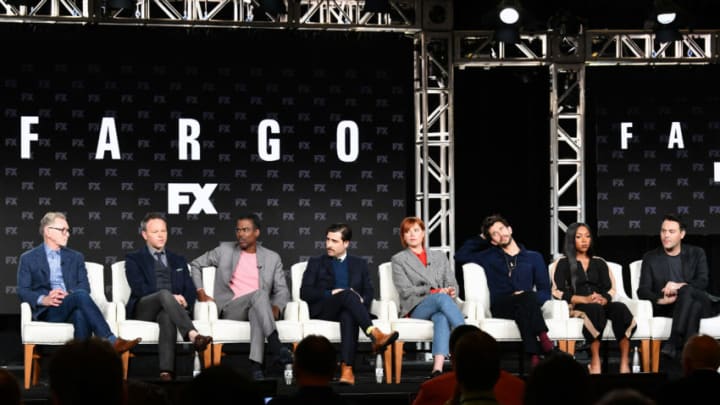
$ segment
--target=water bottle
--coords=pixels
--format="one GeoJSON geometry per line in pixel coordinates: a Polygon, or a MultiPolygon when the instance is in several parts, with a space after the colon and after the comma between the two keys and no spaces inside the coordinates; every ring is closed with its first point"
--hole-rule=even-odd
{"type": "Polygon", "coordinates": [[[198,353],[196,352],[195,351],[193,366],[193,377],[195,377],[201,373],[201,365],[198,353]]]}
{"type": "Polygon", "coordinates": [[[632,358],[632,373],[639,373],[641,372],[640,359],[639,357],[638,346],[634,347],[634,350],[632,358]]]}
{"type": "Polygon", "coordinates": [[[384,374],[382,354],[377,354],[376,358],[375,369],[375,373],[376,383],[381,384],[383,381],[384,374]]]}
{"type": "Polygon", "coordinates": [[[292,364],[287,364],[285,367],[284,374],[284,378],[286,386],[287,385],[291,385],[293,380],[293,373],[292,364]]]}

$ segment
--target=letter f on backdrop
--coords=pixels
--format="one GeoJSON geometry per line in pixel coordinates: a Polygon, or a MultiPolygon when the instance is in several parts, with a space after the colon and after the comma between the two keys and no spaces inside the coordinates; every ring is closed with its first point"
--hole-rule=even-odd
{"type": "Polygon", "coordinates": [[[194,196],[194,201],[187,212],[187,214],[197,214],[204,212],[207,214],[218,214],[210,199],[211,195],[218,185],[217,183],[209,183],[203,186],[196,183],[169,183],[167,188],[168,192],[168,214],[180,214],[180,205],[186,205],[190,204],[190,194],[194,196]]]}

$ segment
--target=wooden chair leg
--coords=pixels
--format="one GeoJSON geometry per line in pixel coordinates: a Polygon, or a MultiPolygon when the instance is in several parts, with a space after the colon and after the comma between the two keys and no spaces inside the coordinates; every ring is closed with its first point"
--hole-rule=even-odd
{"type": "Polygon", "coordinates": [[[123,371],[123,377],[126,381],[127,380],[129,364],[130,353],[129,351],[125,351],[125,352],[121,354],[121,358],[123,371]]]}
{"type": "Polygon", "coordinates": [[[401,375],[403,354],[404,342],[400,341],[396,341],[393,345],[393,353],[394,361],[393,361],[395,369],[394,368],[395,374],[395,384],[399,384],[401,380],[401,375]]]}
{"type": "Polygon", "coordinates": [[[212,355],[213,353],[212,347],[215,345],[211,344],[210,346],[205,348],[201,354],[202,360],[203,362],[202,367],[203,369],[207,368],[212,365],[213,357],[212,355]]]}
{"type": "Polygon", "coordinates": [[[651,342],[651,358],[650,362],[652,372],[657,373],[659,370],[659,366],[660,352],[662,341],[653,339],[651,342]]]}
{"type": "Polygon", "coordinates": [[[571,355],[574,356],[575,352],[575,348],[576,342],[575,340],[568,340],[567,343],[567,350],[566,352],[571,355]]]}
{"type": "Polygon", "coordinates": [[[387,347],[383,355],[384,365],[385,379],[387,384],[390,384],[392,381],[392,369],[393,371],[392,365],[393,349],[392,345],[389,347],[387,347]]]}
{"type": "Polygon", "coordinates": [[[642,365],[642,369],[645,373],[650,371],[650,339],[642,339],[641,344],[640,350],[642,365]]]}
{"type": "Polygon", "coordinates": [[[221,362],[222,350],[223,344],[221,343],[213,343],[212,346],[212,353],[213,365],[219,365],[221,362]]]}
{"type": "Polygon", "coordinates": [[[33,357],[35,346],[34,344],[25,344],[24,347],[24,389],[30,389],[31,378],[33,367],[33,357]]]}
{"type": "Polygon", "coordinates": [[[568,341],[566,340],[558,340],[558,348],[560,351],[567,352],[568,341]]]}
{"type": "Polygon", "coordinates": [[[33,355],[32,372],[32,386],[36,386],[39,382],[40,372],[40,357],[39,355],[36,351],[33,355]]]}

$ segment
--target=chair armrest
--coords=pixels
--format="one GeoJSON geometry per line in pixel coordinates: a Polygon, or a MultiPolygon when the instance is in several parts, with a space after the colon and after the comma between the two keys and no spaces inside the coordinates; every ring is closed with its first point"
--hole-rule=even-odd
{"type": "Polygon", "coordinates": [[[636,319],[651,319],[653,316],[653,310],[651,302],[648,300],[641,300],[629,299],[624,302],[628,308],[636,319]]]}
{"type": "Polygon", "coordinates": [[[469,320],[478,320],[477,306],[477,302],[473,301],[465,301],[462,305],[461,310],[465,317],[469,320]]]}
{"type": "Polygon", "coordinates": [[[299,300],[301,301],[297,301],[299,308],[298,312],[299,316],[299,320],[302,321],[308,320],[310,319],[309,312],[309,308],[307,302],[305,301],[299,300]]]}
{"type": "Polygon", "coordinates": [[[543,317],[546,319],[569,319],[569,307],[566,301],[554,299],[549,299],[551,300],[546,301],[542,306],[543,317]]]}
{"type": "Polygon", "coordinates": [[[387,320],[393,320],[398,319],[398,316],[399,310],[395,301],[385,301],[387,302],[387,306],[388,316],[387,320]]]}
{"type": "Polygon", "coordinates": [[[370,312],[374,315],[380,320],[386,321],[391,319],[390,301],[373,299],[370,312]]]}
{"type": "Polygon", "coordinates": [[[207,301],[203,302],[196,302],[193,309],[193,320],[204,321],[213,321],[218,319],[218,312],[216,303],[211,301],[207,301]]]}
{"type": "Polygon", "coordinates": [[[291,301],[286,304],[283,315],[284,320],[296,321],[300,321],[300,307],[299,302],[291,301]]]}
{"type": "Polygon", "coordinates": [[[127,319],[126,316],[126,309],[124,305],[116,304],[116,312],[117,316],[116,318],[117,322],[125,321],[127,319]]]}

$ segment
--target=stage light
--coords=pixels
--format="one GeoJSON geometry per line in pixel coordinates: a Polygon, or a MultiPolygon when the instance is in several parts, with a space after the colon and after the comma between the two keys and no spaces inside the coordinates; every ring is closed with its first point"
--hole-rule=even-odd
{"type": "Polygon", "coordinates": [[[370,12],[375,13],[388,13],[391,11],[390,0],[365,0],[365,2],[362,11],[364,13],[370,12]]]}
{"type": "Polygon", "coordinates": [[[685,18],[688,16],[683,16],[681,11],[677,5],[670,0],[656,0],[654,3],[654,7],[653,12],[655,17],[655,21],[653,25],[653,30],[656,37],[656,41],[660,43],[665,43],[683,39],[678,30],[681,18],[685,18]]]}
{"type": "Polygon", "coordinates": [[[656,21],[660,24],[664,25],[668,25],[676,21],[679,10],[678,6],[674,4],[671,0],[656,0],[654,4],[654,10],[656,21]]]}
{"type": "Polygon", "coordinates": [[[513,0],[502,0],[498,7],[498,16],[501,22],[505,24],[515,24],[519,22],[520,16],[520,8],[518,2],[513,0]]]}

